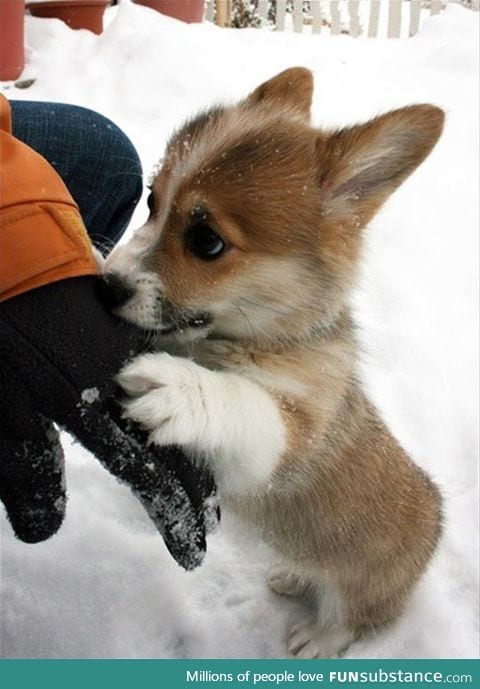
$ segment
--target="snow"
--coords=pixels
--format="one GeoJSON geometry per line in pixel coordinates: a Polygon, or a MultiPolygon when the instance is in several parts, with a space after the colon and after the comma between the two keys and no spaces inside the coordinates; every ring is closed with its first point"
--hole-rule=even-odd
{"type": "MultiPolygon", "coordinates": [[[[274,73],[292,65],[305,65],[315,72],[314,121],[329,127],[351,123],[411,102],[433,102],[447,110],[445,134],[431,156],[391,199],[368,229],[361,283],[354,297],[364,352],[362,371],[366,386],[391,428],[412,456],[436,478],[445,497],[445,533],[433,563],[414,594],[402,618],[392,628],[354,644],[347,654],[355,658],[476,657],[478,653],[478,502],[476,433],[478,374],[476,357],[478,324],[477,277],[478,102],[476,84],[479,15],[455,5],[424,22],[420,34],[412,39],[389,40],[285,34],[256,30],[224,30],[209,24],[188,26],[126,1],[107,12],[107,28],[101,36],[71,30],[59,21],[26,17],[27,63],[23,78],[36,78],[32,87],[21,91],[6,83],[1,89],[11,98],[62,101],[85,105],[110,117],[125,130],[137,147],[147,173],[153,168],[171,131],[187,116],[217,101],[234,101],[274,73]]],[[[59,533],[44,544],[25,545],[15,539],[5,518],[1,516],[0,654],[6,658],[284,657],[287,626],[303,616],[303,605],[276,596],[267,589],[264,576],[272,554],[227,513],[218,531],[209,538],[209,550],[203,567],[185,574],[170,557],[140,504],[79,446],[64,436],[69,496],[67,518],[59,533]]],[[[146,203],[141,202],[131,226],[138,226],[146,216],[146,203]]]]}
{"type": "Polygon", "coordinates": [[[93,404],[99,397],[99,392],[98,388],[94,387],[92,388],[87,388],[82,391],[81,395],[81,399],[84,403],[89,404],[93,404]]]}

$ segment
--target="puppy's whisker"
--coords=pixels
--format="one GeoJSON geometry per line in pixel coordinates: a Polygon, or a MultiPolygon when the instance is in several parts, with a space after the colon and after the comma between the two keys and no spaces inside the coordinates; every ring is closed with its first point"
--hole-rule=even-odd
{"type": "Polygon", "coordinates": [[[251,321],[243,310],[237,304],[236,308],[240,310],[246,321],[250,327],[255,345],[260,349],[270,346],[275,346],[282,342],[280,338],[272,336],[266,329],[261,326],[257,324],[255,329],[251,321]],[[264,344],[263,343],[263,347],[258,340],[257,334],[263,335],[262,336],[264,344]]]}
{"type": "Polygon", "coordinates": [[[259,345],[258,344],[254,328],[250,320],[241,307],[237,304],[236,306],[237,310],[238,310],[250,331],[255,344],[259,345]]]}
{"type": "Polygon", "coordinates": [[[262,310],[274,313],[283,316],[285,315],[285,309],[275,308],[273,306],[257,301],[253,300],[252,298],[241,297],[237,300],[252,306],[258,309],[262,309],[262,310]]]}
{"type": "Polygon", "coordinates": [[[94,244],[96,247],[104,256],[108,256],[114,248],[116,243],[112,238],[98,234],[94,234],[94,240],[95,238],[94,244]]]}

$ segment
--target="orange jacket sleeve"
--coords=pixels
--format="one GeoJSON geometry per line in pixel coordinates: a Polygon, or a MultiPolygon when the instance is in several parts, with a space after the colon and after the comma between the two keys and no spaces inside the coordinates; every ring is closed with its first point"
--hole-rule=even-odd
{"type": "Polygon", "coordinates": [[[8,101],[0,93],[0,302],[37,287],[69,277],[93,274],[97,272],[90,241],[77,206],[60,177],[47,161],[32,149],[12,136],[10,108],[8,101]]]}

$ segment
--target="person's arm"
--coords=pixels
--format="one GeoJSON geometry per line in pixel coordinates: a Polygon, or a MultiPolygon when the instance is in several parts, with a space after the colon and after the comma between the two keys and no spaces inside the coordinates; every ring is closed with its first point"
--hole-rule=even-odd
{"type": "Polygon", "coordinates": [[[62,522],[65,506],[63,455],[55,424],[69,431],[99,458],[108,470],[131,487],[164,537],[173,556],[188,570],[200,563],[205,551],[205,500],[213,491],[212,481],[173,448],[161,453],[156,449],[148,447],[146,434],[122,420],[115,398],[114,376],[129,357],[141,348],[144,333],[108,314],[96,294],[96,267],[78,210],[58,176],[45,160],[3,131],[1,135],[0,219],[0,495],[16,534],[25,541],[34,542],[47,538],[57,530],[62,522]]]}

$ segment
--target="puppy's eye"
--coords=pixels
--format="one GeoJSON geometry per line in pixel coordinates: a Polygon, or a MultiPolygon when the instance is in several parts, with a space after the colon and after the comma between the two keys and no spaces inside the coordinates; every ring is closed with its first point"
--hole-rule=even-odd
{"type": "Polygon", "coordinates": [[[187,232],[186,239],[186,246],[189,251],[202,260],[213,260],[218,258],[224,253],[226,246],[224,241],[208,224],[202,223],[194,224],[187,232]]]}

